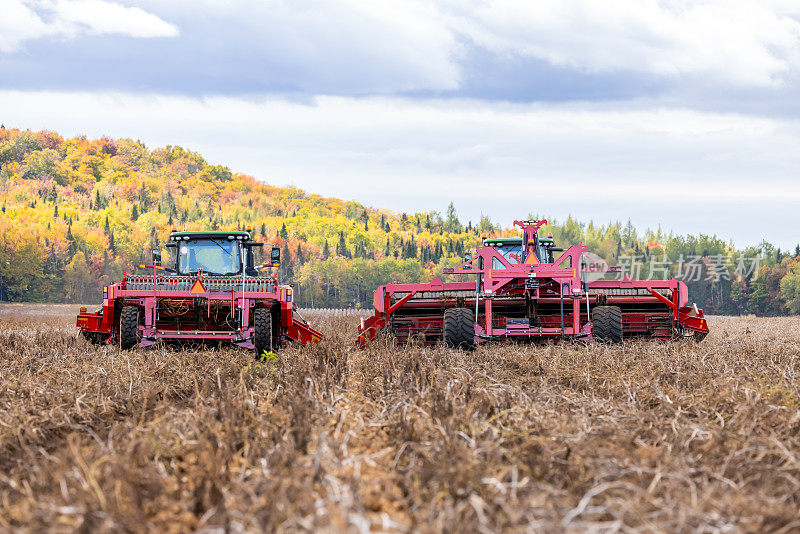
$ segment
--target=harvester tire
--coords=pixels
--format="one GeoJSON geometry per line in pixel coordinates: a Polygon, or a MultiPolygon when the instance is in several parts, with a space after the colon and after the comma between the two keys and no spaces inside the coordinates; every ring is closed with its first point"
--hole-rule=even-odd
{"type": "Polygon", "coordinates": [[[121,309],[119,329],[120,327],[120,345],[122,350],[128,350],[138,345],[139,339],[138,324],[139,326],[139,308],[136,306],[126,306],[121,309]]]}
{"type": "Polygon", "coordinates": [[[592,332],[594,338],[598,341],[609,343],[621,343],[623,339],[623,329],[622,310],[617,306],[598,306],[593,309],[592,316],[593,327],[592,332]]]}
{"type": "Polygon", "coordinates": [[[475,322],[473,312],[470,308],[452,308],[445,311],[443,329],[443,338],[446,345],[453,348],[468,350],[474,349],[474,342],[475,322]]]}
{"type": "Polygon", "coordinates": [[[274,346],[273,343],[273,337],[272,314],[270,308],[259,308],[254,311],[254,341],[256,356],[258,358],[266,351],[272,351],[274,346]]]}

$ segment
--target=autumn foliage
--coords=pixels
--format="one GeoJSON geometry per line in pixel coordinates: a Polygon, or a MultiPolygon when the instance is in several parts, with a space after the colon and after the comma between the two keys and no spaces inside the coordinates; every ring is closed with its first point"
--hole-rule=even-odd
{"type": "MultiPolygon", "coordinates": [[[[485,236],[516,235],[513,230],[500,228],[487,218],[462,224],[452,203],[445,212],[400,213],[307,193],[295,187],[277,187],[208,162],[198,153],[176,146],[153,149],[130,139],[65,139],[56,133],[0,129],[0,301],[98,302],[103,287],[150,260],[152,249],[164,241],[171,229],[239,229],[251,226],[256,239],[282,247],[281,279],[295,284],[298,304],[311,307],[369,307],[374,288],[388,281],[424,281],[440,274],[442,266],[453,266],[485,236]]],[[[689,284],[693,300],[711,312],[774,315],[800,312],[800,249],[791,256],[766,243],[741,251],[713,236],[679,236],[659,230],[639,232],[629,223],[614,222],[601,226],[569,219],[552,223],[542,231],[553,233],[558,245],[582,243],[612,266],[635,256],[644,276],[658,263],[661,275],[678,275],[684,258],[699,257],[702,276],[689,284]],[[762,257],[756,270],[743,278],[733,271],[742,255],[762,257]],[[721,271],[712,269],[712,260],[726,264],[721,271]]]]}

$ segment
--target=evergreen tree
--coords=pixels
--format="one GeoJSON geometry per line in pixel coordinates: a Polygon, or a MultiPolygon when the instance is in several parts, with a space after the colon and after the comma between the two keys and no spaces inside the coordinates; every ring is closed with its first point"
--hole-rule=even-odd
{"type": "Polygon", "coordinates": [[[284,239],[288,239],[288,232],[286,227],[285,222],[284,222],[279,232],[279,236],[284,239]]]}
{"type": "Polygon", "coordinates": [[[139,213],[136,204],[134,204],[131,211],[131,219],[132,221],[136,221],[138,219],[139,215],[139,213]]]}
{"type": "Polygon", "coordinates": [[[330,249],[329,244],[327,238],[324,243],[324,244],[322,252],[323,259],[327,259],[330,255],[330,249]]]}
{"type": "Polygon", "coordinates": [[[284,243],[281,255],[281,263],[279,269],[279,273],[282,283],[291,283],[293,280],[293,274],[294,272],[291,255],[288,247],[288,243],[284,243]]]}
{"type": "Polygon", "coordinates": [[[448,204],[447,213],[447,217],[444,224],[444,230],[448,232],[454,233],[458,233],[462,232],[462,228],[459,220],[457,216],[456,210],[452,201],[448,204]]]}
{"type": "Polygon", "coordinates": [[[73,257],[77,250],[77,246],[74,239],[73,235],[71,231],[71,223],[68,223],[66,235],[66,239],[68,243],[68,251],[69,257],[73,257]]]}
{"type": "Polygon", "coordinates": [[[139,208],[139,212],[144,213],[148,211],[150,202],[150,197],[149,192],[145,186],[143,181],[138,196],[139,208]]]}
{"type": "Polygon", "coordinates": [[[340,230],[339,235],[339,240],[337,244],[337,249],[336,251],[337,255],[344,257],[351,257],[344,237],[344,232],[340,230]]]}

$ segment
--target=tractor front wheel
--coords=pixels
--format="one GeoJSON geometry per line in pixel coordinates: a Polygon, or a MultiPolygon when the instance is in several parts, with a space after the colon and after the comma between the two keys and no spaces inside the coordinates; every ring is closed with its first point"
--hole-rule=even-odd
{"type": "Polygon", "coordinates": [[[445,311],[443,329],[443,338],[446,345],[450,347],[471,350],[474,348],[475,323],[473,311],[468,308],[452,308],[445,311]]]}
{"type": "Polygon", "coordinates": [[[592,313],[592,321],[593,325],[592,332],[594,338],[598,341],[610,343],[621,343],[623,339],[623,329],[622,310],[617,306],[596,306],[592,313]]]}
{"type": "Polygon", "coordinates": [[[259,308],[254,311],[253,320],[254,318],[254,341],[256,356],[258,358],[266,351],[273,351],[273,337],[272,314],[270,308],[259,308]]]}
{"type": "Polygon", "coordinates": [[[121,311],[119,328],[120,336],[120,345],[122,350],[128,350],[139,344],[139,332],[138,328],[139,322],[139,308],[136,306],[124,306],[121,311]]]}

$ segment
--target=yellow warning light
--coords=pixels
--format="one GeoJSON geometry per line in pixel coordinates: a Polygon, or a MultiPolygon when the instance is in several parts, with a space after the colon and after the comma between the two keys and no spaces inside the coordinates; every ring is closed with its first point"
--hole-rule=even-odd
{"type": "Polygon", "coordinates": [[[549,238],[552,238],[553,237],[553,233],[551,232],[549,232],[548,235],[549,238]]]}
{"type": "Polygon", "coordinates": [[[85,313],[87,312],[87,308],[85,307],[81,307],[80,309],[80,313],[85,313]]]}

